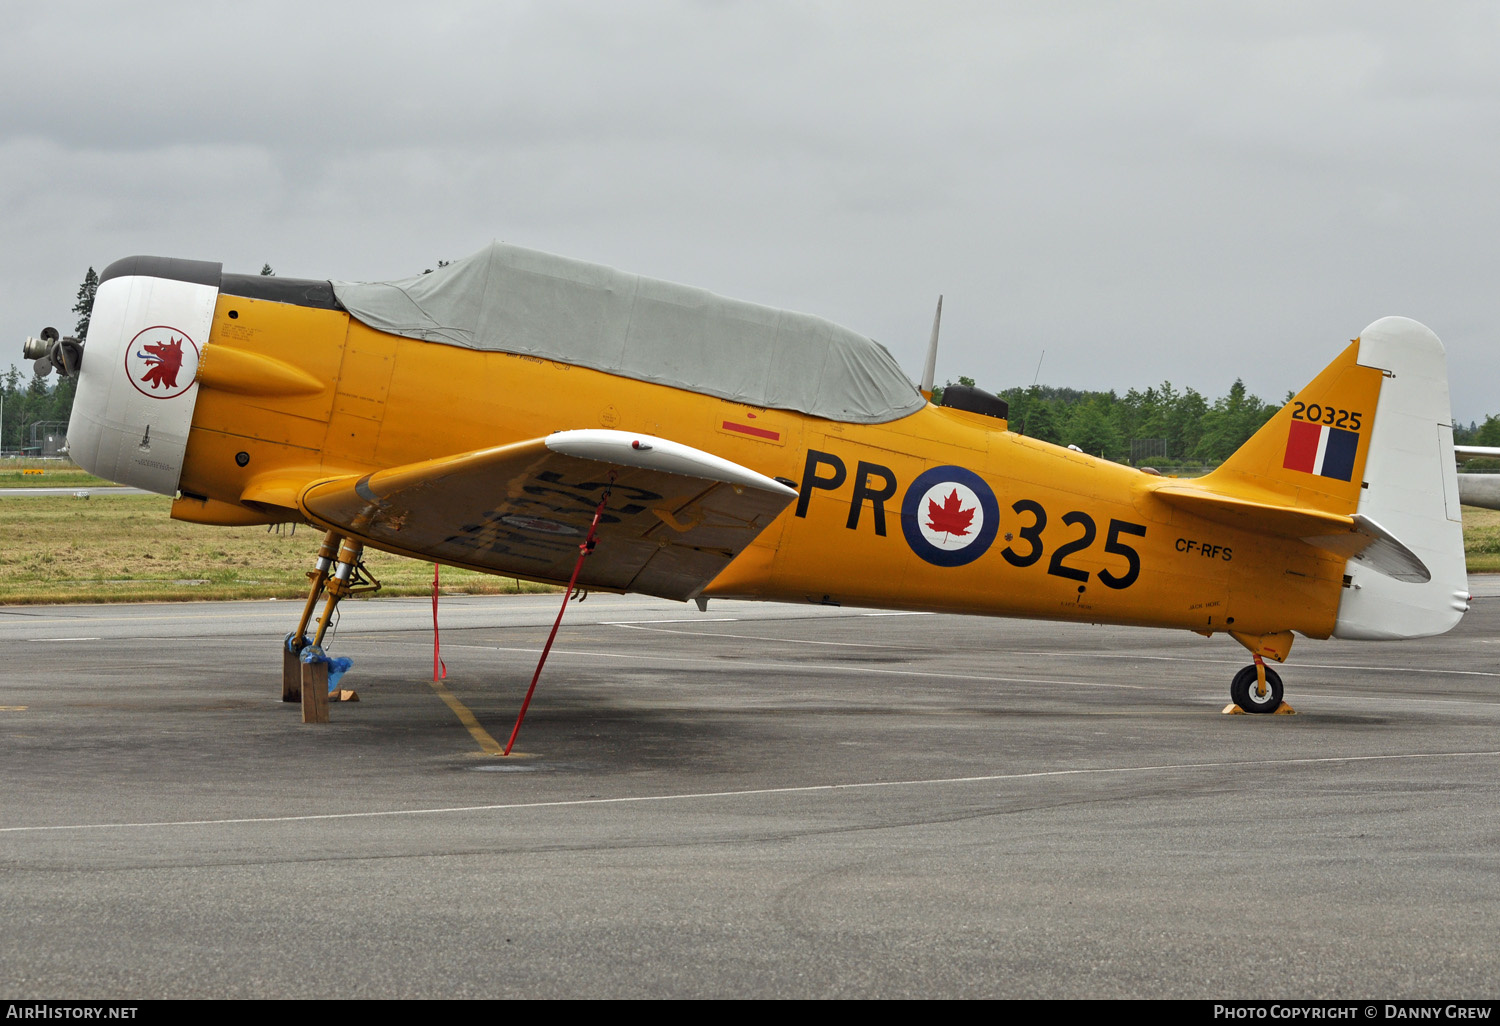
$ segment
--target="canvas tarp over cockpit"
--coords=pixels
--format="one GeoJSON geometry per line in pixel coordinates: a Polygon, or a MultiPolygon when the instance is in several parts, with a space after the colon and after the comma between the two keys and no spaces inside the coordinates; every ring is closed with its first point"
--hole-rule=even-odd
{"type": "Polygon", "coordinates": [[[888,352],[872,340],[820,318],[721,297],[704,290],[624,273],[606,267],[497,243],[430,273],[395,282],[332,283],[338,299],[354,318],[380,331],[436,343],[545,358],[767,408],[793,410],[832,420],[880,424],[920,410],[925,401],[888,352]]]}

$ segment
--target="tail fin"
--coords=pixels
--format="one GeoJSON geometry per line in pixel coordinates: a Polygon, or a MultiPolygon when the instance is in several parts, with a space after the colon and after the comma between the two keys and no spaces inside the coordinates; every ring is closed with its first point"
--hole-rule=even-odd
{"type": "MultiPolygon", "coordinates": [[[[1362,487],[1384,376],[1381,370],[1360,361],[1361,341],[1356,339],[1219,468],[1199,481],[1207,489],[1267,503],[1347,515],[1358,511],[1367,489],[1362,487]]],[[[1445,389],[1443,400],[1445,420],[1447,402],[1445,389]]]]}
{"type": "MultiPolygon", "coordinates": [[[[1345,586],[1333,635],[1344,638],[1388,639],[1430,636],[1450,630],[1469,606],[1444,348],[1425,326],[1406,318],[1388,317],[1375,322],[1216,471],[1197,482],[1200,503],[1205,492],[1239,505],[1273,506],[1339,520],[1350,518],[1353,532],[1366,539],[1345,566],[1345,586]]],[[[1330,551],[1341,551],[1336,531],[1318,538],[1299,531],[1304,540],[1330,551]]]]}

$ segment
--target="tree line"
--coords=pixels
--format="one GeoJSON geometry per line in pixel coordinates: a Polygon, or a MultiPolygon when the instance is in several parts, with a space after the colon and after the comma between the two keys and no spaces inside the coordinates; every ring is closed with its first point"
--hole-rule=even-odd
{"type": "MultiPolygon", "coordinates": [[[[1158,466],[1214,466],[1229,457],[1280,410],[1282,403],[1269,404],[1247,390],[1242,380],[1236,379],[1225,395],[1211,401],[1191,387],[1176,389],[1169,381],[1141,390],[1132,388],[1122,396],[1115,391],[1089,391],[1040,385],[1007,388],[996,393],[1009,404],[1009,429],[1058,445],[1074,445],[1087,452],[1117,461],[1158,466]]],[[[1500,446],[1500,416],[1491,415],[1482,423],[1454,424],[1455,444],[1500,446]]],[[[958,384],[975,386],[974,378],[960,377],[958,384]]],[[[941,402],[941,389],[934,389],[934,402],[941,402]]],[[[1281,402],[1289,402],[1295,394],[1289,391],[1281,402]]]]}
{"type": "MultiPolygon", "coordinates": [[[[1228,457],[1281,408],[1250,393],[1238,378],[1224,396],[1211,400],[1191,387],[1178,389],[1168,381],[1142,390],[1131,388],[1122,396],[1114,390],[1104,392],[1040,385],[1007,388],[997,393],[1009,403],[1009,427],[1021,434],[1120,461],[1158,466],[1215,465],[1228,457]]],[[[34,449],[33,438],[44,439],[48,424],[65,425],[71,413],[75,382],[58,376],[25,376],[14,364],[0,379],[0,451],[15,453],[34,449]]],[[[1481,424],[1455,425],[1455,443],[1500,446],[1500,416],[1491,415],[1481,424]]],[[[91,266],[80,285],[72,311],[78,317],[73,334],[85,338],[99,278],[91,266]]],[[[973,387],[975,379],[961,376],[957,383],[973,387]]],[[[270,265],[264,264],[260,274],[275,275],[270,265]]],[[[941,402],[942,387],[934,389],[934,402],[941,402]]]]}
{"type": "MultiPolygon", "coordinates": [[[[1019,433],[1056,444],[1076,446],[1086,452],[1122,462],[1147,463],[1154,466],[1211,465],[1223,461],[1278,411],[1280,404],[1268,404],[1247,390],[1242,380],[1236,379],[1227,394],[1212,401],[1191,387],[1177,389],[1169,380],[1143,390],[1132,388],[1124,394],[1039,385],[1007,388],[997,394],[1009,404],[1009,427],[1019,433]]],[[[973,386],[972,378],[961,377],[958,383],[973,386]]],[[[941,390],[935,390],[934,401],[941,402],[941,390]]]]}

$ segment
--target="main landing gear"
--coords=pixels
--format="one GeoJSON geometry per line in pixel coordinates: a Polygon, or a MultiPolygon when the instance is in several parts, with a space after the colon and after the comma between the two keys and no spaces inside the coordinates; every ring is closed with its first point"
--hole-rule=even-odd
{"type": "Polygon", "coordinates": [[[339,600],[348,594],[371,593],[381,588],[380,582],[369,575],[362,561],[362,544],[329,531],[321,543],[315,570],[308,573],[312,585],[296,629],[284,638],[282,696],[284,702],[301,701],[303,722],[328,723],[328,701],[329,661],[321,646],[339,600]],[[318,599],[326,593],[326,601],[312,640],[306,637],[318,599]]]}
{"type": "Polygon", "coordinates": [[[1265,665],[1265,656],[1282,663],[1288,655],[1293,637],[1289,631],[1270,635],[1254,636],[1230,631],[1231,635],[1251,652],[1254,662],[1236,673],[1230,685],[1231,704],[1222,711],[1227,714],[1249,713],[1254,714],[1292,714],[1296,711],[1283,701],[1284,689],[1279,673],[1265,665]]]}

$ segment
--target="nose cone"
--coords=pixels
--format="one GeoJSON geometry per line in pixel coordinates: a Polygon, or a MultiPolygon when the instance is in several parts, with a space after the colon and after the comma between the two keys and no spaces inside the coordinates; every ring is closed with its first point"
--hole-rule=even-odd
{"type": "Polygon", "coordinates": [[[198,390],[196,379],[199,355],[208,338],[218,291],[219,265],[136,257],[114,263],[102,274],[95,300],[68,435],[70,453],[77,464],[98,476],[168,495],[176,493],[198,390]]]}

